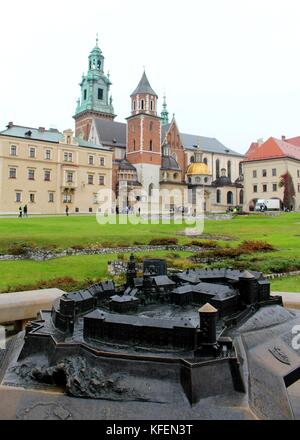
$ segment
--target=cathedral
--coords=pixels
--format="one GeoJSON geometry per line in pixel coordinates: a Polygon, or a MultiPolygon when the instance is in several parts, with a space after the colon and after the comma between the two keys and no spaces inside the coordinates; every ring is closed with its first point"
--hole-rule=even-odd
{"type": "Polygon", "coordinates": [[[88,72],[83,76],[80,84],[82,97],[77,101],[77,108],[74,116],[76,136],[89,142],[113,149],[113,166],[112,187],[118,199],[121,210],[132,209],[137,206],[142,210],[151,203],[152,211],[172,213],[187,211],[196,213],[199,203],[205,212],[224,212],[231,208],[243,205],[244,199],[242,162],[243,164],[244,156],[228,148],[214,138],[182,133],[174,116],[170,121],[165,95],[163,99],[162,112],[158,111],[158,96],[151,86],[145,71],[139,83],[131,95],[131,107],[125,123],[117,122],[110,90],[111,84],[110,75],[104,72],[104,57],[97,40],[96,45],[88,57],[88,72]],[[201,203],[197,196],[201,193],[201,203]]]}

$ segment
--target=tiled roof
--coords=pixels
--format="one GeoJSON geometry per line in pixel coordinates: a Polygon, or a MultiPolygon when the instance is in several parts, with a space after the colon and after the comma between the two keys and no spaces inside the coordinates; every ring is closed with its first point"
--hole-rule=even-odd
{"type": "Polygon", "coordinates": [[[196,150],[195,146],[199,146],[202,151],[209,153],[214,153],[244,157],[243,155],[232,150],[224,145],[215,138],[212,138],[194,135],[181,133],[181,137],[183,144],[184,148],[188,150],[196,150]]]}
{"type": "Polygon", "coordinates": [[[126,148],[127,132],[127,124],[109,120],[103,119],[95,119],[95,124],[99,139],[102,144],[111,146],[120,147],[126,148]]]}
{"type": "MultiPolygon", "coordinates": [[[[56,129],[42,130],[35,128],[20,126],[13,125],[0,133],[0,135],[5,136],[18,138],[37,141],[54,143],[58,143],[64,141],[64,135],[56,129]]],[[[96,145],[78,137],[74,137],[74,140],[80,147],[97,149],[110,151],[110,148],[105,147],[102,145],[96,145]]]]}
{"type": "Polygon", "coordinates": [[[44,131],[34,128],[13,125],[12,127],[8,128],[0,133],[2,135],[12,137],[35,140],[39,141],[57,143],[63,139],[63,135],[58,130],[54,129],[46,130],[44,131]]]}
{"type": "Polygon", "coordinates": [[[296,137],[287,139],[286,140],[287,143],[292,144],[296,146],[300,147],[300,136],[296,137]]]}
{"type": "Polygon", "coordinates": [[[253,142],[255,143],[252,143],[249,149],[246,154],[246,156],[247,158],[254,153],[259,146],[259,143],[257,142],[253,142]]]}
{"type": "MultiPolygon", "coordinates": [[[[241,158],[245,156],[232,150],[228,148],[220,142],[215,138],[201,136],[190,134],[181,133],[180,135],[182,140],[183,146],[186,150],[195,150],[196,145],[200,147],[203,152],[212,153],[223,154],[241,157],[241,158]]],[[[171,126],[171,123],[162,126],[162,141],[163,143],[169,130],[171,126]]]]}
{"type": "Polygon", "coordinates": [[[161,169],[164,170],[169,170],[180,171],[180,168],[175,158],[171,156],[163,156],[162,159],[162,165],[161,169]]]}
{"type": "Polygon", "coordinates": [[[152,88],[147,77],[146,73],[144,72],[140,82],[138,86],[132,94],[131,96],[137,95],[140,94],[147,94],[157,96],[157,95],[152,88]]]}
{"type": "Polygon", "coordinates": [[[248,154],[246,161],[253,161],[270,159],[283,158],[287,158],[287,157],[296,159],[300,161],[300,146],[296,146],[296,140],[294,140],[295,144],[293,144],[287,141],[281,140],[272,137],[268,139],[268,140],[248,154]]]}

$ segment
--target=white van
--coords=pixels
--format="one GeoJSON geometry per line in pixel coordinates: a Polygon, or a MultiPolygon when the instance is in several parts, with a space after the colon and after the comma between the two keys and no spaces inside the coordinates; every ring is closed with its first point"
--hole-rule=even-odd
{"type": "Polygon", "coordinates": [[[256,204],[255,207],[255,211],[276,211],[280,210],[281,204],[279,199],[259,199],[256,204]]]}

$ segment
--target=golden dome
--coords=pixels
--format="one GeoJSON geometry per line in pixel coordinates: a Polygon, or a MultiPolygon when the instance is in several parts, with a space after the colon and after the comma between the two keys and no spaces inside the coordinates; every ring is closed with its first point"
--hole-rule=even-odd
{"type": "Polygon", "coordinates": [[[202,163],[192,163],[189,167],[187,173],[188,176],[195,175],[211,175],[210,171],[209,173],[208,165],[204,163],[200,162],[202,163]]]}

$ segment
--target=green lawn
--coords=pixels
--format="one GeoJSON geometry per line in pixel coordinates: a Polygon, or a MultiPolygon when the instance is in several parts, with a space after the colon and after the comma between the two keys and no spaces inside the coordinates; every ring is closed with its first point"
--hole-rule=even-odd
{"type": "Polygon", "coordinates": [[[183,225],[149,225],[145,224],[135,225],[130,224],[124,225],[115,225],[111,224],[99,225],[94,216],[87,216],[71,217],[54,217],[40,218],[18,219],[0,219],[0,251],[5,251],[13,243],[20,243],[24,242],[36,245],[40,247],[53,245],[64,249],[71,246],[78,245],[86,245],[94,243],[116,243],[132,245],[136,242],[146,244],[153,238],[175,236],[177,231],[183,230],[183,225]]]}
{"type": "MultiPolygon", "coordinates": [[[[35,284],[41,281],[49,281],[58,278],[63,278],[70,277],[78,283],[88,279],[90,283],[109,278],[107,267],[109,261],[115,261],[118,257],[116,253],[109,255],[77,256],[56,259],[43,262],[37,262],[28,260],[24,261],[6,261],[0,262],[1,275],[0,280],[0,292],[4,292],[18,290],[28,290],[35,288],[35,284]]],[[[168,258],[172,258],[172,253],[165,251],[158,251],[154,252],[138,253],[135,255],[145,258],[168,258]]],[[[182,252],[178,255],[184,260],[192,253],[182,252]]],[[[61,280],[62,286],[54,286],[66,288],[64,280],[61,280]]],[[[125,258],[129,259],[130,254],[124,254],[125,258]]]]}
{"type": "Polygon", "coordinates": [[[300,276],[295,276],[291,277],[274,280],[272,280],[271,284],[273,292],[300,292],[300,276]]]}
{"type": "MultiPolygon", "coordinates": [[[[162,237],[177,237],[181,244],[188,244],[192,239],[177,234],[184,230],[184,225],[107,225],[99,225],[94,217],[71,217],[61,217],[36,218],[22,219],[0,219],[0,251],[5,252],[12,243],[20,243],[24,242],[41,247],[54,246],[61,249],[76,245],[87,245],[92,243],[131,245],[136,243],[143,244],[148,244],[151,239],[162,237]]],[[[235,240],[220,243],[224,245],[237,246],[242,240],[265,240],[277,248],[276,252],[265,254],[248,254],[235,261],[225,262],[233,266],[239,262],[268,273],[272,268],[280,271],[281,267],[300,264],[300,213],[288,213],[277,217],[261,217],[257,216],[237,217],[228,221],[205,221],[205,234],[230,236],[235,240]]],[[[117,256],[95,256],[73,257],[39,263],[28,261],[0,262],[0,290],[4,291],[9,286],[29,285],[42,280],[50,280],[54,278],[70,276],[77,280],[106,276],[107,261],[117,256]]],[[[300,291],[300,282],[299,277],[275,281],[271,284],[275,290],[281,290],[300,291]]],[[[155,256],[163,256],[167,255],[156,252],[155,256]]],[[[182,253],[179,258],[185,258],[182,253]]]]}

